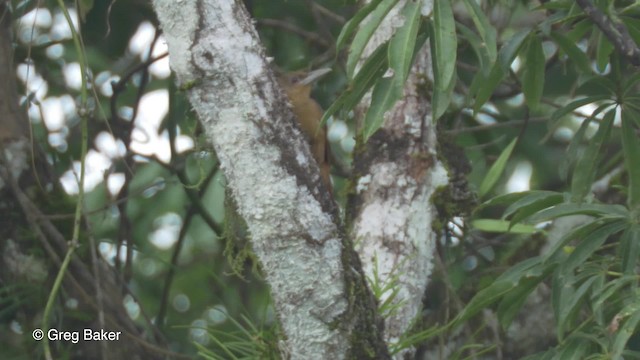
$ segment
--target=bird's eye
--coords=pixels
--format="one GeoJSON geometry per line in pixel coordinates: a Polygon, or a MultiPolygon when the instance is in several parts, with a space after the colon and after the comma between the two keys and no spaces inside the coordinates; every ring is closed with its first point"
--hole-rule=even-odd
{"type": "Polygon", "coordinates": [[[303,74],[296,74],[291,76],[290,80],[293,84],[297,84],[301,82],[305,77],[303,74]]]}

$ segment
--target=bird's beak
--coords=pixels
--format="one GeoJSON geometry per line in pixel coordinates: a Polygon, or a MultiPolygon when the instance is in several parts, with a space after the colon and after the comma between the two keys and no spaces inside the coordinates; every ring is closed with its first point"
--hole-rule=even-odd
{"type": "Polygon", "coordinates": [[[310,72],[309,74],[298,83],[301,85],[307,85],[311,84],[323,76],[333,71],[329,68],[322,68],[310,72]]]}

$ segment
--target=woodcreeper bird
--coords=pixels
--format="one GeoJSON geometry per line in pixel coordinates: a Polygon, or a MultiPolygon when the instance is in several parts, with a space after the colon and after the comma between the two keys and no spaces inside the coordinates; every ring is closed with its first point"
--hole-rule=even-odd
{"type": "Polygon", "coordinates": [[[312,83],[332,70],[324,68],[312,71],[307,73],[302,71],[284,74],[278,74],[278,80],[289,99],[294,113],[300,127],[309,142],[312,154],[319,166],[322,180],[329,190],[332,188],[330,178],[329,147],[327,139],[326,127],[320,123],[323,115],[323,111],[319,104],[311,97],[311,93],[312,83]]]}

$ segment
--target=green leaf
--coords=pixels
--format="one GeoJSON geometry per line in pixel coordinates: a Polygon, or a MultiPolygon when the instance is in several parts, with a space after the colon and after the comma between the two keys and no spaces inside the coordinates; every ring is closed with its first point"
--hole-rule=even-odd
{"type": "Polygon", "coordinates": [[[562,351],[553,359],[564,360],[585,360],[585,355],[590,354],[590,343],[582,339],[574,338],[566,341],[568,342],[562,347],[562,351]]]}
{"type": "Polygon", "coordinates": [[[584,120],[579,128],[575,133],[566,151],[565,155],[562,159],[559,168],[559,175],[562,180],[566,181],[568,177],[570,169],[572,168],[576,161],[578,157],[578,151],[581,145],[584,138],[585,133],[591,122],[592,118],[591,117],[584,120]]]}
{"type": "Polygon", "coordinates": [[[469,97],[475,97],[474,104],[474,113],[478,111],[490,98],[494,91],[500,83],[509,70],[512,62],[513,62],[524,40],[531,30],[522,30],[511,37],[500,50],[498,54],[498,60],[491,70],[488,77],[479,72],[475,77],[470,88],[469,97]]]}
{"type": "Polygon", "coordinates": [[[387,42],[377,48],[367,59],[348,87],[333,103],[324,113],[321,123],[325,124],[327,119],[342,109],[352,109],[359,103],[362,98],[385,72],[387,67],[387,42]]]}
{"type": "Polygon", "coordinates": [[[529,234],[541,231],[530,225],[518,224],[514,225],[509,222],[504,220],[486,219],[477,219],[472,221],[472,227],[475,229],[487,232],[507,233],[522,234],[529,234]]]}
{"type": "Polygon", "coordinates": [[[622,271],[626,274],[630,275],[636,273],[636,267],[638,259],[640,255],[640,225],[635,224],[625,231],[625,232],[621,238],[619,255],[622,259],[622,271]]]}
{"type": "Polygon", "coordinates": [[[537,109],[543,92],[545,76],[545,65],[546,61],[541,41],[539,37],[534,34],[530,38],[528,47],[524,61],[524,70],[522,74],[522,88],[527,106],[532,109],[537,109]]]}
{"type": "Polygon", "coordinates": [[[624,24],[627,28],[631,37],[633,38],[636,43],[640,43],[640,20],[636,19],[631,16],[621,16],[621,19],[624,24]]]}
{"type": "Polygon", "coordinates": [[[540,257],[533,257],[517,264],[508,270],[490,285],[477,293],[467,305],[460,313],[454,321],[454,325],[467,320],[488,306],[500,300],[511,291],[516,288],[518,284],[523,278],[528,279],[542,276],[548,268],[542,261],[540,257]]]}
{"type": "MultiPolygon", "coordinates": [[[[541,141],[543,143],[547,141],[555,132],[562,123],[563,122],[557,121],[561,117],[575,110],[579,107],[584,105],[589,104],[595,101],[608,100],[610,96],[604,95],[598,95],[594,96],[580,99],[574,101],[562,108],[557,110],[552,116],[552,123],[553,123],[545,136],[541,141]]],[[[586,117],[586,118],[591,120],[596,118],[597,115],[611,106],[613,103],[612,101],[608,101],[602,104],[601,104],[593,111],[591,115],[586,117]]]]}
{"type": "Polygon", "coordinates": [[[610,77],[596,76],[586,76],[585,79],[586,79],[582,85],[582,86],[586,86],[588,84],[597,86],[605,90],[610,94],[609,98],[616,98],[620,87],[619,82],[613,81],[610,77]]]}
{"type": "Polygon", "coordinates": [[[512,152],[518,138],[516,138],[504,149],[498,158],[489,170],[487,174],[483,180],[481,184],[478,192],[480,197],[482,197],[488,193],[495,185],[501,176],[505,168],[507,162],[512,152]]]}
{"type": "Polygon", "coordinates": [[[520,360],[556,360],[555,356],[557,355],[557,351],[554,347],[544,352],[531,355],[525,357],[520,360]]]}
{"type": "Polygon", "coordinates": [[[455,23],[450,0],[434,0],[433,22],[434,28],[433,34],[434,44],[434,50],[432,54],[434,69],[434,80],[436,87],[442,90],[449,88],[451,82],[455,81],[454,78],[457,50],[457,38],[455,28],[455,23]]]}
{"type": "Polygon", "coordinates": [[[355,68],[368,42],[375,31],[391,9],[395,6],[398,0],[383,0],[369,15],[368,19],[360,28],[356,34],[352,43],[347,60],[347,77],[350,79],[354,78],[355,68]]]}
{"type": "Polygon", "coordinates": [[[542,210],[528,218],[528,221],[535,223],[546,221],[566,216],[575,215],[587,215],[599,217],[603,217],[623,219],[627,220],[629,214],[626,208],[620,205],[600,204],[590,204],[564,203],[542,210]]]}
{"type": "Polygon", "coordinates": [[[404,24],[398,29],[390,41],[388,54],[389,60],[389,66],[393,71],[396,79],[395,84],[397,88],[398,96],[402,96],[402,90],[409,73],[414,55],[414,51],[417,51],[416,46],[417,35],[420,24],[420,7],[421,3],[417,1],[416,2],[408,1],[402,11],[402,15],[405,20],[404,24]]]}
{"type": "Polygon", "coordinates": [[[511,37],[504,45],[500,50],[498,56],[498,63],[503,71],[506,73],[510,68],[524,41],[530,33],[531,30],[527,29],[518,32],[511,37]]]}
{"type": "MultiPolygon", "coordinates": [[[[559,300],[559,309],[557,318],[557,326],[560,340],[561,339],[565,329],[571,327],[572,319],[577,314],[583,299],[587,292],[597,279],[597,277],[591,277],[581,284],[579,288],[575,291],[573,291],[573,287],[568,284],[564,284],[559,300]]],[[[559,271],[563,271],[561,268],[559,271]]]]}
{"type": "Polygon", "coordinates": [[[573,202],[582,202],[587,194],[589,194],[597,171],[598,159],[605,141],[608,139],[615,114],[615,109],[608,111],[601,122],[596,133],[590,142],[585,152],[578,160],[573,173],[571,186],[573,202]]]}
{"type": "Polygon", "coordinates": [[[555,122],[562,117],[574,111],[578,108],[582,106],[594,103],[600,101],[605,100],[611,98],[607,95],[593,95],[595,96],[590,96],[582,98],[572,101],[566,105],[553,112],[551,116],[551,122],[555,122]]]}
{"type": "Polygon", "coordinates": [[[611,218],[602,218],[576,228],[553,243],[551,248],[545,256],[545,261],[563,261],[566,257],[564,250],[565,245],[569,242],[576,239],[581,239],[597,231],[602,231],[605,233],[612,233],[620,231],[628,226],[626,220],[611,218]]]}
{"type": "Polygon", "coordinates": [[[625,275],[606,284],[606,285],[600,292],[594,293],[598,296],[592,296],[592,305],[591,305],[594,310],[599,310],[605,302],[611,297],[615,295],[618,295],[621,288],[629,285],[629,284],[637,282],[637,278],[636,275],[625,275]]]}
{"type": "Polygon", "coordinates": [[[371,105],[367,112],[364,120],[363,133],[364,139],[365,141],[382,126],[384,119],[384,115],[400,97],[394,90],[393,84],[395,75],[391,76],[392,77],[383,78],[377,82],[372,92],[371,105]]]}
{"type": "Polygon", "coordinates": [[[495,63],[495,60],[492,61],[485,45],[480,37],[462,23],[456,22],[456,26],[461,36],[466,39],[468,44],[472,47],[478,58],[480,68],[481,72],[480,73],[484,76],[488,76],[490,73],[495,63]]]}
{"type": "Polygon", "coordinates": [[[485,76],[482,72],[478,72],[475,76],[470,87],[468,96],[473,97],[475,96],[473,109],[475,115],[481,108],[491,97],[494,91],[503,79],[506,73],[502,69],[500,65],[497,62],[492,68],[488,76],[485,76]]]}
{"type": "Polygon", "coordinates": [[[456,82],[452,81],[447,89],[442,89],[437,86],[435,86],[433,90],[432,103],[432,121],[436,122],[446,111],[449,107],[452,98],[453,92],[456,82]]]}
{"type": "Polygon", "coordinates": [[[346,40],[349,39],[362,21],[368,15],[380,4],[382,0],[373,0],[361,8],[343,27],[337,39],[336,44],[336,48],[338,51],[342,49],[346,40]]]}
{"type": "Polygon", "coordinates": [[[568,38],[572,41],[577,42],[581,40],[587,33],[593,31],[593,22],[588,18],[581,17],[582,19],[574,22],[571,29],[566,34],[567,38],[568,38]]]}
{"type": "Polygon", "coordinates": [[[622,83],[623,95],[622,94],[623,99],[627,97],[628,96],[632,96],[636,95],[635,89],[637,84],[640,80],[640,73],[636,72],[630,76],[624,78],[622,83]]]}
{"type": "Polygon", "coordinates": [[[507,329],[515,317],[515,316],[519,314],[523,304],[531,293],[553,268],[552,267],[548,267],[543,275],[535,277],[525,278],[519,282],[518,286],[504,296],[500,302],[497,311],[498,318],[503,329],[507,329]]]}
{"type": "Polygon", "coordinates": [[[552,31],[551,36],[555,41],[556,43],[569,58],[577,67],[580,71],[586,74],[590,74],[593,73],[590,63],[589,59],[585,53],[577,47],[575,42],[562,34],[558,32],[552,31]]]}
{"type": "Polygon", "coordinates": [[[478,4],[475,0],[464,0],[465,6],[475,25],[482,40],[481,47],[485,48],[488,58],[490,62],[489,66],[495,62],[497,58],[497,53],[496,30],[490,23],[488,19],[478,4]]]}
{"type": "Polygon", "coordinates": [[[628,201],[628,206],[634,210],[638,209],[640,202],[640,145],[636,130],[633,125],[634,119],[638,120],[638,114],[628,106],[624,106],[622,109],[621,119],[622,123],[622,142],[624,154],[624,161],[629,180],[628,201]]]}
{"type": "Polygon", "coordinates": [[[640,320],[640,310],[636,310],[622,325],[619,329],[615,337],[613,347],[613,351],[611,359],[616,360],[622,359],[622,354],[625,349],[627,343],[632,335],[636,333],[636,329],[640,320]]]}
{"type": "Polygon", "coordinates": [[[627,225],[623,224],[612,223],[614,224],[606,225],[585,236],[582,240],[578,242],[574,249],[569,255],[567,259],[561,264],[561,271],[568,272],[572,271],[582,264],[596,251],[604,244],[608,237],[624,229],[627,225]]]}
{"type": "Polygon", "coordinates": [[[565,197],[561,194],[556,192],[545,191],[539,192],[532,193],[525,197],[511,204],[505,211],[502,218],[506,218],[511,215],[514,214],[513,218],[509,221],[511,225],[515,224],[528,217],[542,210],[558,204],[562,202],[565,197]]]}
{"type": "Polygon", "coordinates": [[[610,59],[610,56],[614,49],[613,45],[609,41],[600,30],[594,30],[598,32],[598,40],[596,52],[596,64],[597,68],[601,73],[605,71],[606,67],[609,63],[610,59]]]}
{"type": "Polygon", "coordinates": [[[322,117],[322,123],[340,109],[352,109],[357,105],[370,88],[374,85],[371,104],[365,117],[362,131],[365,141],[383,125],[384,115],[403,94],[402,90],[412,62],[412,57],[423,45],[429,33],[426,26],[420,29],[419,18],[419,9],[410,7],[405,9],[408,15],[415,15],[418,22],[414,25],[418,27],[409,29],[412,34],[397,33],[390,43],[383,44],[366,60],[349,87],[331,106],[322,117]],[[405,39],[395,44],[396,47],[403,43],[414,51],[403,50],[406,56],[392,56],[388,47],[392,46],[394,39],[405,39]],[[390,77],[381,77],[386,73],[388,61],[396,61],[395,66],[403,67],[398,71],[394,71],[390,77]]]}
{"type": "Polygon", "coordinates": [[[517,201],[530,195],[535,194],[542,193],[540,194],[556,193],[554,192],[534,190],[530,190],[532,191],[527,191],[510,193],[497,196],[486,201],[478,206],[478,209],[482,209],[486,207],[500,205],[506,205],[511,204],[517,201]]]}

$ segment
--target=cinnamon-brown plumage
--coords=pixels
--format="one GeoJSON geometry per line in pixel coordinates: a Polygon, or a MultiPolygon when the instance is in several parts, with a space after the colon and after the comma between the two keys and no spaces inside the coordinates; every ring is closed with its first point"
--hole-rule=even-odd
{"type": "Polygon", "coordinates": [[[278,78],[280,84],[286,93],[291,103],[293,111],[301,129],[309,142],[312,154],[319,166],[322,180],[329,190],[331,190],[329,154],[326,132],[326,126],[320,124],[323,113],[323,111],[319,104],[311,97],[311,89],[313,81],[319,77],[327,73],[327,70],[317,70],[311,73],[301,72],[297,72],[279,75],[278,78]]]}

